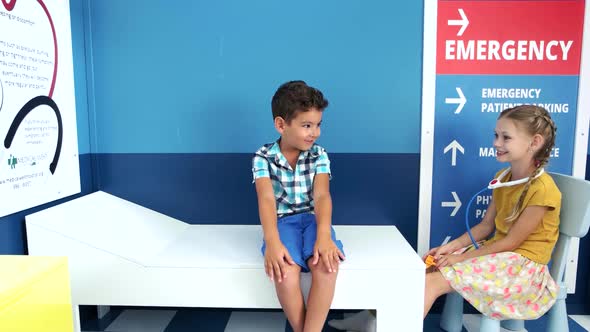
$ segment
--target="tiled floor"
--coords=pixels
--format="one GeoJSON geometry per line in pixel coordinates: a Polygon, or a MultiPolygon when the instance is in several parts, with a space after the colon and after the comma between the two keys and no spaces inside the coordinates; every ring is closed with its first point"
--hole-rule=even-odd
{"type": "MultiPolygon", "coordinates": [[[[131,308],[121,309],[115,308],[101,321],[91,321],[83,322],[83,331],[88,332],[100,331],[115,332],[261,332],[286,332],[291,331],[281,311],[252,311],[242,310],[236,311],[216,309],[207,310],[203,309],[183,308],[151,309],[131,308]]],[[[583,332],[590,331],[590,316],[570,315],[569,324],[570,332],[583,332]]],[[[425,319],[423,332],[438,332],[442,331],[438,326],[441,315],[431,314],[425,319]]],[[[475,332],[479,330],[479,315],[464,315],[464,331],[475,332]]],[[[534,321],[526,321],[525,326],[528,332],[545,331],[546,316],[534,321]]],[[[340,311],[333,311],[328,318],[339,318],[344,314],[340,311]]],[[[332,332],[337,331],[327,326],[323,332],[332,332]]]]}

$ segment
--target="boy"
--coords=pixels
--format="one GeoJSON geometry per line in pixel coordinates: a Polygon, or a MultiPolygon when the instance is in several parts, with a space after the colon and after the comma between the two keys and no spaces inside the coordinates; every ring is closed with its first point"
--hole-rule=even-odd
{"type": "Polygon", "coordinates": [[[328,102],[320,91],[301,81],[291,81],[280,86],[271,100],[275,128],[281,136],[276,142],[264,145],[255,154],[253,161],[253,174],[258,198],[259,214],[264,234],[262,250],[265,260],[265,270],[270,279],[274,281],[279,301],[294,332],[318,332],[322,330],[333,298],[339,261],[344,259],[341,242],[336,240],[334,231],[331,226],[332,202],[329,190],[330,162],[324,149],[314,143],[319,136],[323,110],[328,106],[328,102]],[[312,273],[312,283],[306,308],[300,286],[300,275],[302,271],[312,273]]]}

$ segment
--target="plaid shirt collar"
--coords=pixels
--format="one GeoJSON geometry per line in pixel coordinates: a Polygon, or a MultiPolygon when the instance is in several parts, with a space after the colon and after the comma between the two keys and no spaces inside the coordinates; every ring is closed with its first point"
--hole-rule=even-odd
{"type": "MultiPolygon", "coordinates": [[[[273,160],[275,164],[282,166],[286,168],[291,168],[287,160],[280,150],[280,137],[276,142],[271,145],[268,149],[264,149],[261,151],[261,156],[265,157],[268,160],[273,160]]],[[[319,150],[315,148],[315,143],[309,150],[303,151],[299,154],[298,160],[304,159],[308,157],[315,158],[320,156],[319,150]]]]}

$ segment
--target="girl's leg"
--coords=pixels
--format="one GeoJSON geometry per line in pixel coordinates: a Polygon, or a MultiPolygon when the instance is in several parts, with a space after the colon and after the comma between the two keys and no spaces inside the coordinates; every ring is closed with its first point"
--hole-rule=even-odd
{"type": "Polygon", "coordinates": [[[279,301],[294,332],[302,332],[303,330],[305,318],[305,307],[300,285],[300,274],[301,268],[297,265],[287,265],[287,277],[282,279],[282,282],[275,281],[275,285],[279,301]]]}
{"type": "Polygon", "coordinates": [[[326,268],[321,261],[316,265],[311,264],[312,257],[307,261],[312,274],[312,282],[307,305],[307,311],[305,319],[304,330],[306,332],[318,332],[322,330],[333,299],[336,281],[337,272],[328,272],[326,268]]]}
{"type": "Polygon", "coordinates": [[[433,271],[435,272],[426,273],[425,284],[425,289],[424,308],[423,317],[424,319],[432,306],[434,301],[440,296],[447,293],[451,292],[453,290],[447,281],[442,275],[440,271],[433,271]]]}

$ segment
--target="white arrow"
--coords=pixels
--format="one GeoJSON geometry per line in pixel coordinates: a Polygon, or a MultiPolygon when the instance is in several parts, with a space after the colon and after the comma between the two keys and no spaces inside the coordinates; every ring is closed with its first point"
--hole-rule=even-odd
{"type": "Polygon", "coordinates": [[[452,194],[455,201],[453,202],[442,202],[441,205],[443,207],[454,207],[454,209],[451,213],[450,216],[455,216],[462,204],[457,195],[456,192],[452,191],[451,194],[452,194]]]}
{"type": "Polygon", "coordinates": [[[453,140],[450,144],[446,146],[444,150],[444,154],[445,154],[450,150],[452,149],[452,158],[451,162],[452,166],[456,166],[456,160],[457,150],[459,150],[463,155],[464,153],[464,148],[455,140],[453,140]]]}
{"type": "Polygon", "coordinates": [[[464,9],[459,8],[458,11],[461,17],[461,20],[448,20],[448,25],[455,26],[461,26],[461,29],[458,31],[457,36],[462,36],[462,35],[469,24],[469,21],[463,10],[464,9]]]}
{"type": "Polygon", "coordinates": [[[459,114],[466,103],[467,101],[461,89],[462,88],[456,87],[456,90],[459,96],[458,98],[445,98],[445,104],[459,104],[454,113],[459,114]]]}

